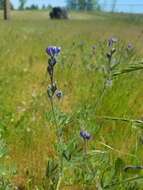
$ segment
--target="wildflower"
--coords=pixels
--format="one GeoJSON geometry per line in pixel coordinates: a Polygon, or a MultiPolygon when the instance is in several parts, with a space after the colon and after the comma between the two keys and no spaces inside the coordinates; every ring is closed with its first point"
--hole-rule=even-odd
{"type": "Polygon", "coordinates": [[[133,48],[133,46],[130,42],[127,46],[127,50],[132,50],[133,48]]]}
{"type": "Polygon", "coordinates": [[[90,140],[91,136],[90,133],[89,133],[86,131],[82,131],[84,130],[80,131],[80,136],[85,140],[90,140]]]}
{"type": "Polygon", "coordinates": [[[108,46],[110,47],[114,46],[112,45],[118,41],[118,39],[114,37],[111,37],[108,41],[108,46]]]}
{"type": "Polygon", "coordinates": [[[58,55],[60,53],[61,49],[61,47],[52,46],[48,46],[50,47],[46,48],[46,52],[49,56],[53,57],[58,55]]]}
{"type": "Polygon", "coordinates": [[[55,94],[58,99],[61,99],[63,95],[62,91],[60,90],[56,90],[55,94]]]}

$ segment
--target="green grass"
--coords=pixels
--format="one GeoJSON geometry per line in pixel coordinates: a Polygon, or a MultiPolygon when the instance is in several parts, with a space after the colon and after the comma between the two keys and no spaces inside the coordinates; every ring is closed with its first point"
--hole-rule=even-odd
{"type": "MultiPolygon", "coordinates": [[[[11,20],[7,22],[2,21],[2,12],[0,12],[0,127],[2,138],[6,144],[7,151],[6,155],[1,160],[1,164],[10,170],[13,165],[16,169],[16,174],[6,176],[11,182],[18,186],[26,186],[26,189],[31,190],[36,189],[36,185],[40,186],[44,177],[48,159],[57,157],[54,145],[56,138],[50,116],[49,117],[50,106],[46,93],[48,82],[48,78],[46,74],[47,60],[45,49],[48,45],[56,45],[62,47],[62,52],[56,70],[56,78],[58,85],[64,93],[64,97],[61,103],[56,102],[66,117],[71,117],[72,122],[69,122],[65,130],[65,142],[72,138],[77,139],[77,144],[82,148],[82,141],[79,135],[80,128],[83,126],[92,133],[92,139],[89,143],[89,150],[97,150],[108,151],[108,156],[104,160],[105,165],[101,166],[98,162],[98,156],[93,157],[92,163],[97,165],[100,169],[102,174],[105,166],[110,166],[110,170],[106,174],[106,182],[112,183],[114,178],[112,169],[118,158],[122,159],[126,165],[142,165],[143,146],[139,139],[142,137],[142,129],[135,126],[131,122],[127,122],[106,120],[100,117],[105,116],[121,117],[132,119],[142,119],[143,113],[143,87],[142,82],[143,78],[142,71],[134,72],[122,75],[115,80],[112,87],[107,90],[100,105],[95,109],[95,102],[97,101],[102,82],[101,74],[94,69],[86,69],[91,63],[95,67],[107,62],[105,57],[107,49],[103,53],[99,45],[112,36],[117,36],[121,44],[127,45],[129,41],[135,46],[137,59],[132,58],[122,60],[123,67],[134,63],[134,59],[138,62],[142,60],[143,47],[142,43],[143,39],[142,31],[143,17],[136,15],[132,21],[131,15],[92,13],[70,13],[70,20],[48,20],[48,12],[40,11],[27,11],[23,12],[13,11],[11,20]],[[91,56],[93,45],[97,45],[97,55],[91,56]],[[112,147],[112,149],[104,145],[106,144],[112,147]]],[[[62,182],[62,190],[81,189],[85,188],[76,181],[73,169],[65,171],[65,176],[62,182]],[[64,185],[70,183],[70,179],[76,182],[72,186],[64,185]]],[[[129,189],[130,183],[126,187],[119,185],[108,189],[129,189]]],[[[118,175],[121,180],[133,175],[119,173],[118,175]]],[[[143,181],[139,180],[139,189],[141,189],[143,181]]],[[[92,189],[90,185],[87,189],[92,189]]],[[[93,189],[97,188],[94,185],[93,189]]]]}

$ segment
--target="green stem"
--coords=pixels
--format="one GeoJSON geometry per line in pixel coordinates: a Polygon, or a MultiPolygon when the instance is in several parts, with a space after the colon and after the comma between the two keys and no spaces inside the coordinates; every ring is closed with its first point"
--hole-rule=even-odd
{"type": "Polygon", "coordinates": [[[57,131],[58,129],[58,125],[55,112],[54,108],[53,97],[51,97],[50,100],[51,107],[53,116],[54,117],[54,121],[56,128],[57,131]]]}
{"type": "MultiPolygon", "coordinates": [[[[59,131],[59,125],[58,125],[55,112],[54,107],[53,97],[50,98],[51,107],[54,119],[54,121],[56,129],[58,141],[57,143],[61,144],[62,143],[62,139],[59,131]]],[[[56,190],[59,190],[62,178],[63,168],[63,162],[62,153],[60,150],[59,154],[60,160],[60,170],[59,177],[57,185],[56,190]]]]}
{"type": "MultiPolygon", "coordinates": [[[[55,125],[55,129],[57,134],[57,139],[58,141],[57,144],[58,142],[61,146],[62,142],[62,138],[59,130],[60,128],[57,121],[56,116],[55,110],[54,108],[54,104],[53,97],[54,96],[50,97],[50,102],[53,116],[55,125]]],[[[57,190],[61,189],[60,188],[60,186],[62,178],[63,168],[63,164],[62,151],[60,150],[59,154],[60,162],[60,166],[59,166],[60,168],[59,177],[56,189],[57,190]]],[[[53,85],[54,81],[54,69],[51,76],[50,75],[51,86],[53,85]]]]}
{"type": "Polygon", "coordinates": [[[143,176],[138,176],[134,177],[128,178],[119,182],[114,182],[110,184],[105,186],[104,189],[109,189],[113,186],[114,186],[126,183],[131,181],[138,180],[143,178],[143,176]]]}
{"type": "Polygon", "coordinates": [[[62,178],[62,175],[60,175],[59,178],[57,185],[56,190],[60,190],[60,186],[62,178]]]}
{"type": "Polygon", "coordinates": [[[129,122],[134,123],[143,124],[143,121],[141,120],[132,119],[126,118],[117,117],[105,116],[96,116],[97,119],[101,119],[108,120],[116,121],[129,122]]]}

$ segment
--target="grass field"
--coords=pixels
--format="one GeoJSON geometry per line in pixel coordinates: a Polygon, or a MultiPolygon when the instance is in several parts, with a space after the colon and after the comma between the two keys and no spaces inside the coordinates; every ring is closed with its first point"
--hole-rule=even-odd
{"type": "Polygon", "coordinates": [[[46,172],[47,164],[51,162],[52,168],[55,163],[52,162],[59,162],[58,145],[50,103],[47,96],[47,87],[49,83],[49,78],[46,72],[48,58],[45,52],[46,47],[50,45],[61,46],[61,54],[58,58],[58,63],[56,66],[56,80],[59,87],[63,92],[63,98],[59,102],[55,97],[54,101],[57,121],[62,130],[62,147],[66,155],[63,159],[62,175],[60,183],[60,190],[98,190],[102,189],[117,190],[143,190],[143,174],[142,170],[131,169],[124,171],[127,166],[143,166],[143,125],[142,121],[143,117],[143,87],[142,83],[143,77],[142,71],[143,51],[143,19],[142,15],[129,15],[102,13],[70,13],[70,20],[48,20],[48,12],[38,11],[27,11],[23,12],[13,11],[11,20],[7,22],[2,21],[2,12],[0,12],[0,144],[0,175],[1,177],[0,190],[14,189],[13,185],[20,190],[24,189],[29,190],[56,190],[56,187],[51,185],[56,178],[57,172],[53,174],[55,178],[47,177],[46,172]],[[103,94],[104,77],[101,71],[108,61],[106,54],[110,50],[107,45],[108,39],[113,36],[118,38],[118,42],[114,45],[116,49],[112,62],[120,61],[120,63],[115,72],[122,72],[114,78],[112,86],[108,86],[103,94]],[[84,143],[79,133],[81,129],[87,130],[91,134],[92,138],[88,141],[88,155],[84,155],[82,149],[84,149],[84,143]],[[130,42],[133,46],[133,51],[127,52],[126,47],[130,42]],[[132,67],[135,66],[132,72],[126,71],[132,67]],[[95,45],[95,50],[91,47],[95,45]]]}

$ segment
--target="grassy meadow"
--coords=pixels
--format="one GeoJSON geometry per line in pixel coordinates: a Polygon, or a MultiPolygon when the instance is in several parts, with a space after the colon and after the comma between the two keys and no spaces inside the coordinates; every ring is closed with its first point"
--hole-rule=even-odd
{"type": "Polygon", "coordinates": [[[6,22],[2,20],[2,12],[0,12],[0,190],[18,189],[23,190],[98,190],[106,189],[113,190],[143,190],[143,171],[140,169],[134,169],[133,166],[143,166],[143,88],[143,19],[142,15],[137,15],[101,13],[70,13],[70,20],[49,20],[47,12],[41,11],[13,11],[11,20],[6,22]],[[56,136],[54,120],[51,110],[51,106],[47,94],[47,89],[49,82],[49,77],[47,74],[47,67],[48,57],[45,50],[48,45],[61,46],[61,53],[58,57],[58,62],[55,69],[55,76],[58,86],[63,92],[63,98],[59,101],[54,96],[55,113],[57,120],[62,132],[62,143],[59,143],[56,136]],[[110,73],[104,73],[104,69],[108,63],[107,53],[111,50],[108,46],[108,39],[113,36],[119,39],[113,46],[116,50],[110,63],[117,65],[110,73]],[[54,185],[60,181],[56,169],[59,158],[58,152],[62,151],[62,174],[59,187],[54,185]],[[91,134],[91,138],[86,145],[86,156],[84,152],[84,141],[80,135],[81,128],[87,131],[91,134]],[[106,74],[112,74],[112,80],[110,85],[105,85],[106,74]],[[127,47],[130,42],[133,46],[133,50],[127,52],[127,47]],[[58,143],[61,145],[59,149],[58,143]]]}

